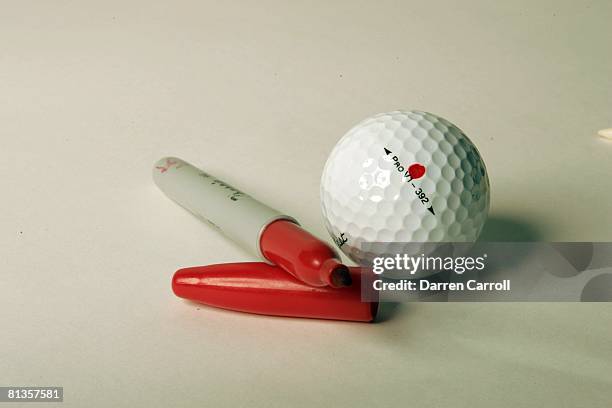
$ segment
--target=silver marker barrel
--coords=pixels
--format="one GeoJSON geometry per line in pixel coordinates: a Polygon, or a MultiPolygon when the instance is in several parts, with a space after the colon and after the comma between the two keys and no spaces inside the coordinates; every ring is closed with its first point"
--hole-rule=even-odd
{"type": "Polygon", "coordinates": [[[153,168],[153,179],[155,183],[165,195],[200,219],[208,223],[252,253],[257,254],[267,261],[261,252],[259,244],[263,230],[274,221],[282,219],[297,223],[295,219],[269,207],[211,175],[178,158],[172,157],[167,157],[159,160],[153,168]]]}

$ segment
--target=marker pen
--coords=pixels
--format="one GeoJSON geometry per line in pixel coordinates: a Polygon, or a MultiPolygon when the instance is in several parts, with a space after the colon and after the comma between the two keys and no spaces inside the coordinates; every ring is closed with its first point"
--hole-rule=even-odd
{"type": "Polygon", "coordinates": [[[277,265],[308,285],[340,287],[351,285],[351,276],[347,267],[341,263],[336,252],[328,245],[300,227],[295,219],[269,207],[226,183],[180,159],[168,156],[158,161],[153,167],[153,178],[156,185],[171,199],[251,252],[258,255],[267,262],[277,265]]]}

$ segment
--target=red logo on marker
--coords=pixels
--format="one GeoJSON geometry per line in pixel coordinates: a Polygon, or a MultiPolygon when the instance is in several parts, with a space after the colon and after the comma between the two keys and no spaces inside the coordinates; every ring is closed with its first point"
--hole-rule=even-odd
{"type": "Polygon", "coordinates": [[[178,161],[175,160],[171,158],[166,158],[165,167],[164,165],[160,166],[156,166],[156,169],[160,170],[160,173],[164,173],[169,170],[172,166],[176,166],[177,169],[183,166],[179,165],[178,161]]]}

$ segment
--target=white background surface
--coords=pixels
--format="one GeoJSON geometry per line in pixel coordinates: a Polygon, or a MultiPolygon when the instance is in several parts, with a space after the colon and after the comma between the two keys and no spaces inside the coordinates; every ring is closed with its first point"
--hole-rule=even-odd
{"type": "Polygon", "coordinates": [[[612,3],[605,1],[515,1],[505,5],[487,1],[333,2],[91,2],[2,2],[0,16],[0,126],[2,210],[0,216],[0,385],[64,385],[66,406],[299,406],[608,407],[612,399],[612,306],[608,304],[418,304],[403,306],[393,319],[377,325],[252,316],[197,306],[173,297],[170,278],[178,267],[253,259],[165,198],[154,186],[149,173],[155,160],[167,154],[184,158],[293,216],[320,237],[326,238],[319,210],[319,176],[329,150],[346,130],[367,115],[398,108],[430,110],[458,124],[476,144],[486,161],[493,187],[491,218],[483,237],[493,240],[612,240],[610,205],[611,143],[594,135],[599,128],[612,127],[611,32],[612,3]]]}

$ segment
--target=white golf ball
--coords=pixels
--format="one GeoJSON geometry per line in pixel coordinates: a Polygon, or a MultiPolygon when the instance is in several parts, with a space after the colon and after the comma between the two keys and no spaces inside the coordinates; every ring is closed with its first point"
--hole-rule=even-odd
{"type": "Polygon", "coordinates": [[[487,218],[490,199],[490,187],[485,165],[475,146],[461,130],[447,120],[430,113],[415,111],[395,111],[378,114],[366,119],[347,132],[333,149],[324,168],[321,183],[322,210],[327,229],[340,249],[355,263],[366,263],[372,254],[362,251],[363,243],[380,242],[405,242],[412,243],[441,242],[472,242],[477,239],[487,218]]]}

